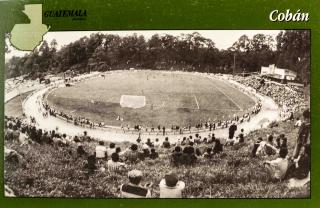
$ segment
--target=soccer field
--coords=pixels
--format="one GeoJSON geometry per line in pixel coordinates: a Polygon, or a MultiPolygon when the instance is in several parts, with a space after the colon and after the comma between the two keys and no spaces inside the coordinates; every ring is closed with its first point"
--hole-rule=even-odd
{"type": "Polygon", "coordinates": [[[90,119],[95,122],[104,122],[109,125],[120,125],[122,122],[115,119],[119,116],[123,118],[123,123],[132,126],[137,124],[151,126],[163,125],[169,127],[172,125],[184,126],[190,124],[193,126],[202,121],[221,119],[225,118],[230,115],[241,113],[246,109],[254,105],[254,101],[249,97],[223,81],[210,79],[186,73],[180,74],[155,71],[122,71],[124,72],[106,74],[106,76],[83,81],[71,87],[58,88],[50,93],[47,98],[49,105],[68,114],[76,116],[83,116],[90,119]]]}

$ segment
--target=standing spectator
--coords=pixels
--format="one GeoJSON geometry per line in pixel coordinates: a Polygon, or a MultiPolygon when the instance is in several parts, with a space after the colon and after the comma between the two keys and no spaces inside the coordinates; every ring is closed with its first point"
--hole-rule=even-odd
{"type": "Polygon", "coordinates": [[[310,158],[310,146],[311,145],[307,144],[302,148],[304,149],[302,154],[300,154],[298,158],[294,159],[293,164],[290,165],[288,169],[287,177],[290,178],[303,179],[307,177],[310,171],[310,167],[311,163],[310,158]]]}
{"type": "Polygon", "coordinates": [[[151,197],[151,193],[150,190],[146,187],[142,187],[140,184],[140,183],[142,179],[142,172],[139,170],[133,170],[128,173],[129,182],[130,183],[121,185],[120,189],[121,193],[121,197],[126,198],[147,198],[151,197]]]}
{"type": "Polygon", "coordinates": [[[182,191],[183,191],[185,187],[185,183],[183,181],[179,181],[176,175],[174,174],[167,174],[164,179],[161,180],[159,185],[160,189],[160,198],[182,198],[182,191]]]}
{"type": "Polygon", "coordinates": [[[308,109],[303,112],[303,121],[299,129],[298,133],[298,137],[296,142],[294,152],[292,157],[296,159],[299,156],[301,148],[306,145],[309,141],[310,131],[310,113],[309,109],[308,109]]]}
{"type": "Polygon", "coordinates": [[[238,134],[239,139],[239,143],[244,143],[244,129],[241,129],[241,131],[239,135],[238,134]]]}
{"type": "Polygon", "coordinates": [[[237,127],[234,122],[229,128],[229,139],[233,139],[235,131],[237,130],[237,127]]]}
{"type": "Polygon", "coordinates": [[[163,133],[163,137],[165,134],[166,129],[164,125],[162,129],[163,133]]]}

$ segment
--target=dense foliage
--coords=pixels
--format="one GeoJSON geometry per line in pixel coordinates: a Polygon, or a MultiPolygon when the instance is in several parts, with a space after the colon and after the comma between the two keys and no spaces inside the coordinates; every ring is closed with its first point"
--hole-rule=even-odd
{"type": "Polygon", "coordinates": [[[80,73],[87,72],[94,70],[103,71],[116,69],[143,68],[169,70],[178,70],[223,73],[227,73],[254,72],[259,70],[262,65],[266,66],[270,64],[275,64],[279,67],[288,68],[297,72],[300,79],[305,82],[309,82],[310,58],[310,30],[287,30],[279,33],[275,41],[270,35],[258,34],[254,35],[252,39],[245,35],[241,36],[231,47],[226,50],[218,50],[213,41],[202,36],[196,32],[189,34],[181,34],[180,36],[164,35],[155,34],[147,41],[144,36],[135,34],[130,36],[122,37],[110,34],[94,33],[87,37],[83,37],[76,41],[64,46],[59,50],[57,50],[57,43],[54,39],[50,44],[44,41],[41,46],[23,57],[13,57],[6,63],[6,78],[15,77],[20,75],[27,74],[34,79],[48,73],[55,73],[64,72],[70,70],[80,73]]]}

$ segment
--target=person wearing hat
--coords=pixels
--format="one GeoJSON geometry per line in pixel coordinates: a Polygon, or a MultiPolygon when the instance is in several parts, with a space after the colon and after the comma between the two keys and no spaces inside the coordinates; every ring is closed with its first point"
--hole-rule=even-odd
{"type": "MultiPolygon", "coordinates": [[[[149,189],[147,188],[148,183],[145,188],[141,186],[140,183],[142,179],[142,172],[139,170],[135,170],[137,169],[128,172],[129,183],[121,185],[120,189],[121,193],[121,197],[126,198],[149,198],[151,197],[151,193],[149,189]]],[[[150,184],[149,187],[151,186],[150,184]]]]}
{"type": "Polygon", "coordinates": [[[174,174],[167,174],[164,179],[161,180],[159,185],[160,191],[160,198],[182,198],[182,191],[183,191],[185,187],[185,183],[183,181],[179,181],[176,175],[174,174]]]}

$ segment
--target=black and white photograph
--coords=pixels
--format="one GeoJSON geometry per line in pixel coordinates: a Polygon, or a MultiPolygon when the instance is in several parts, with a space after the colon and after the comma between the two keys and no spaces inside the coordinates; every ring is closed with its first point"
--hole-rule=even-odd
{"type": "Polygon", "coordinates": [[[310,108],[310,84],[311,30],[123,30],[119,31],[50,31],[43,36],[43,40],[32,52],[19,50],[10,42],[10,33],[5,36],[4,149],[4,183],[5,197],[95,198],[293,198],[310,198],[311,169],[310,108]]]}

